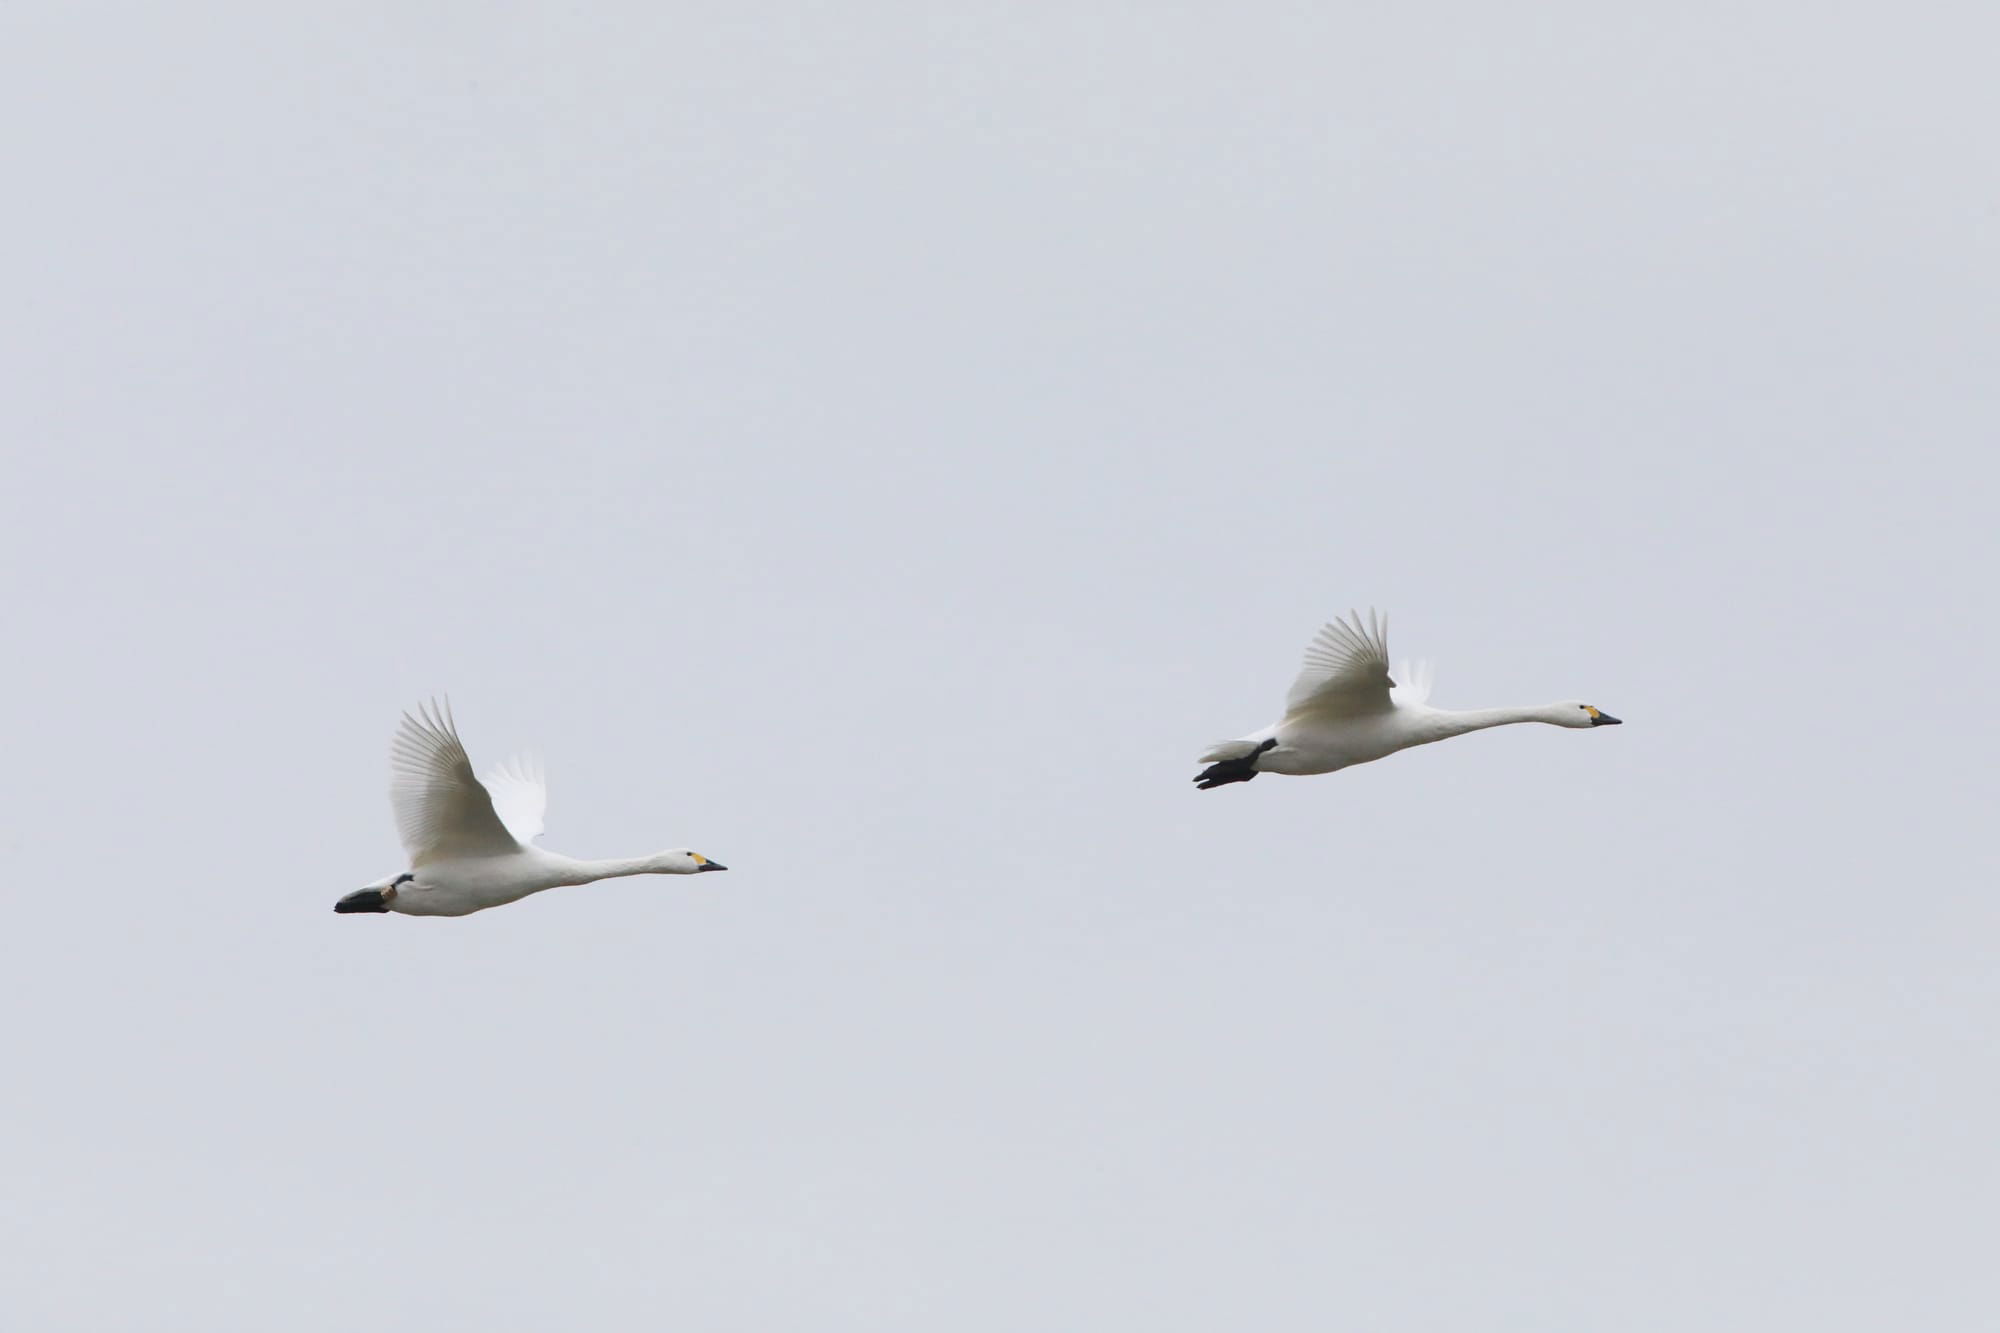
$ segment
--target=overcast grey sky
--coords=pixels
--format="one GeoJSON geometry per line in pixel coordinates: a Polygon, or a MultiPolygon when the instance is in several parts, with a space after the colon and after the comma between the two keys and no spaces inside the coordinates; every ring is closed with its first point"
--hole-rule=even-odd
{"type": "Polygon", "coordinates": [[[1057,5],[9,5],[0,20],[5,266],[6,908],[0,939],[0,1315],[33,1330],[1533,1330],[1991,1330],[2000,1316],[1990,1234],[1999,1169],[1991,707],[2000,23],[1966,5],[1057,5]],[[403,864],[385,802],[386,744],[399,709],[448,689],[476,763],[534,745],[550,768],[549,847],[593,857],[692,845],[733,872],[565,889],[462,921],[332,915],[334,898],[403,864]],[[1194,791],[1195,753],[1268,722],[1316,625],[1371,602],[1393,611],[1392,649],[1435,658],[1444,707],[1588,698],[1629,722],[1609,733],[1511,727],[1333,776],[1194,791]]]}

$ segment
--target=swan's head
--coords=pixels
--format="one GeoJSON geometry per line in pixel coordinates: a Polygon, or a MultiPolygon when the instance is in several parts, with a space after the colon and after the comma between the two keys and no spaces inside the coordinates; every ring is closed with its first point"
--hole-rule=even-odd
{"type": "Polygon", "coordinates": [[[1557,725],[1576,728],[1582,728],[1622,724],[1620,719],[1603,712],[1595,706],[1576,700],[1567,700],[1549,706],[1547,720],[1557,725]]]}
{"type": "Polygon", "coordinates": [[[690,874],[726,870],[727,866],[685,848],[663,853],[658,859],[661,871],[665,873],[690,874]]]}

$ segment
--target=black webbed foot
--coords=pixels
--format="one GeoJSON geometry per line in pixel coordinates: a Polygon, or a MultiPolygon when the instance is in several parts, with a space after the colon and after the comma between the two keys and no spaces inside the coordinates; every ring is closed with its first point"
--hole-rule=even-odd
{"type": "Polygon", "coordinates": [[[1276,738],[1265,740],[1251,755],[1214,763],[1193,779],[1200,791],[1234,783],[1251,781],[1257,774],[1256,762],[1261,755],[1276,747],[1278,743],[1276,738]]]}

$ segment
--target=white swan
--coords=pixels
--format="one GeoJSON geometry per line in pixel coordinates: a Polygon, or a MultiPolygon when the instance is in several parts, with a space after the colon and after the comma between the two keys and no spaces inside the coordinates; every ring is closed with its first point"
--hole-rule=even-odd
{"type": "Polygon", "coordinates": [[[1202,790],[1253,779],[1260,772],[1294,775],[1320,774],[1375,760],[1396,752],[1486,728],[1521,722],[1540,722],[1574,729],[1620,724],[1620,720],[1580,701],[1457,712],[1427,707],[1431,675],[1427,664],[1399,667],[1392,681],[1386,641],[1387,618],[1371,610],[1366,626],[1359,615],[1350,611],[1351,623],[1336,621],[1325,625],[1306,650],[1303,669],[1288,694],[1282,720],[1251,735],[1214,745],[1197,760],[1210,766],[1194,779],[1202,790]]]}
{"type": "Polygon", "coordinates": [[[410,859],[410,871],[385,878],[338,900],[334,910],[340,913],[399,913],[428,916],[461,916],[514,901],[549,888],[637,874],[689,874],[727,869],[721,864],[685,849],[625,860],[581,861],[530,846],[543,829],[547,790],[539,764],[522,756],[489,772],[483,785],[474,775],[446,702],[404,716],[391,748],[391,798],[399,833],[410,859]]]}

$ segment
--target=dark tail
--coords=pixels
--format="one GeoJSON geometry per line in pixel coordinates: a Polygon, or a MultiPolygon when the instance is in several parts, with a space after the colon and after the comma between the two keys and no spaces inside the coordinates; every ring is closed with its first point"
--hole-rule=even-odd
{"type": "Polygon", "coordinates": [[[1278,741],[1274,738],[1267,740],[1248,756],[1217,762],[1206,769],[1194,778],[1199,790],[1205,790],[1240,782],[1247,782],[1257,776],[1256,760],[1265,752],[1276,747],[1278,741]]]}
{"type": "Polygon", "coordinates": [[[388,898],[381,889],[364,889],[345,896],[336,902],[335,913],[385,913],[390,910],[388,898]]]}

